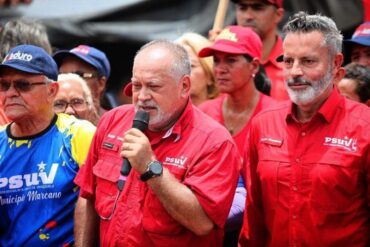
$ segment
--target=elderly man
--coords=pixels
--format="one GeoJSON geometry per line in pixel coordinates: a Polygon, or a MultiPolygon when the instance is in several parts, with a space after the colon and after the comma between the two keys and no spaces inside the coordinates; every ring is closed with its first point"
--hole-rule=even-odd
{"type": "Polygon", "coordinates": [[[85,80],[79,76],[75,74],[71,73],[65,74],[59,74],[58,78],[59,90],[55,98],[54,103],[54,111],[57,113],[64,113],[75,116],[76,118],[88,120],[95,125],[97,125],[99,117],[95,108],[92,97],[91,92],[85,80]]]}
{"type": "Polygon", "coordinates": [[[132,82],[132,92],[133,104],[121,106],[105,114],[101,120],[84,168],[79,173],[75,181],[81,188],[80,196],[88,199],[86,204],[84,200],[78,202],[75,216],[80,228],[76,230],[77,246],[93,246],[92,240],[96,235],[96,213],[100,218],[100,246],[222,246],[223,228],[230,208],[238,177],[240,161],[236,147],[226,129],[205,115],[192,105],[189,99],[190,91],[190,63],[186,50],[179,45],[168,41],[153,41],[140,49],[134,60],[132,82]],[[150,117],[148,129],[145,134],[139,130],[131,127],[136,110],[143,110],[149,113],[150,117]],[[120,175],[122,156],[131,161],[132,169],[121,192],[117,185],[120,175]]]}
{"type": "Polygon", "coordinates": [[[333,20],[327,17],[300,12],[292,17],[284,27],[285,37],[283,44],[283,64],[288,92],[292,102],[283,103],[279,106],[264,112],[254,118],[251,128],[246,170],[248,184],[247,188],[248,194],[244,228],[239,241],[242,246],[369,246],[370,242],[370,109],[365,105],[349,100],[341,96],[334,85],[343,75],[342,62],[344,57],[341,53],[342,37],[333,20]]]}
{"type": "Polygon", "coordinates": [[[56,52],[53,56],[58,65],[60,73],[73,73],[77,74],[83,78],[87,83],[91,91],[93,98],[94,104],[98,112],[99,117],[106,111],[101,105],[101,100],[104,94],[105,90],[106,84],[110,75],[110,64],[108,59],[105,54],[105,53],[93,47],[85,45],[80,45],[70,50],[61,50],[56,52]]]}
{"type": "Polygon", "coordinates": [[[70,246],[74,245],[73,230],[73,212],[79,189],[72,182],[86,156],[95,128],[92,124],[86,121],[81,121],[67,115],[56,115],[53,110],[53,102],[58,90],[57,78],[58,74],[56,63],[42,48],[30,45],[20,45],[10,50],[0,67],[0,99],[4,106],[4,110],[11,123],[0,129],[0,246],[70,246]]]}

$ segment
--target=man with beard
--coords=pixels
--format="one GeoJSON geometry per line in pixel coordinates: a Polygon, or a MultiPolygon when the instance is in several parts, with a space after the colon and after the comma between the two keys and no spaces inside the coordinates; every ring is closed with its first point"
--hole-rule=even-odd
{"type": "Polygon", "coordinates": [[[291,102],[281,103],[279,107],[264,111],[254,118],[251,125],[248,150],[246,157],[247,195],[246,212],[240,242],[242,246],[370,246],[370,109],[362,104],[348,100],[340,95],[334,84],[343,77],[341,46],[342,36],[331,18],[318,15],[311,15],[301,12],[292,17],[283,29],[286,35],[283,44],[283,58],[284,74],[291,102]]]}
{"type": "Polygon", "coordinates": [[[236,146],[227,130],[193,106],[190,100],[190,62],[186,50],[181,46],[168,41],[153,41],[140,49],[134,60],[132,82],[125,90],[126,94],[132,94],[133,105],[126,105],[113,109],[101,118],[84,168],[75,181],[81,188],[80,198],[76,207],[75,221],[76,246],[95,246],[96,237],[100,236],[100,246],[175,246],[179,247],[184,246],[222,246],[223,229],[232,201],[239,173],[240,158],[236,146]],[[134,116],[137,110],[143,110],[149,113],[150,118],[147,131],[142,131],[131,127],[134,116]],[[123,156],[131,162],[132,169],[126,180],[123,189],[120,185],[120,172],[123,156]],[[100,226],[100,235],[96,232],[100,226]]]}

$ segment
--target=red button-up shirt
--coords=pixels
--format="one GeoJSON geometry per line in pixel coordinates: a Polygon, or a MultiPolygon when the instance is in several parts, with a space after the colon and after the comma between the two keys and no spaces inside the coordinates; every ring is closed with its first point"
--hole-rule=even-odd
{"type": "Polygon", "coordinates": [[[242,246],[370,246],[370,107],[345,99],[335,89],[310,122],[302,125],[294,119],[292,103],[284,102],[275,109],[267,111],[255,117],[252,122],[246,168],[248,194],[246,208],[247,208],[240,240],[242,246]]]}
{"type": "Polygon", "coordinates": [[[122,136],[125,131],[131,128],[134,115],[134,106],[120,106],[102,116],[86,162],[74,181],[81,187],[81,196],[95,201],[95,209],[101,218],[112,218],[108,220],[100,219],[100,246],[138,246],[142,247],[163,246],[185,247],[222,246],[223,234],[223,227],[230,209],[241,165],[236,146],[227,131],[189,103],[181,117],[173,127],[165,133],[158,133],[146,132],[157,159],[182,183],[190,188],[198,200],[203,209],[216,225],[209,235],[198,236],[180,224],[169,215],[158,198],[147,184],[139,179],[139,174],[132,169],[114,210],[116,196],[118,195],[117,182],[119,177],[122,160],[119,154],[122,143],[122,136]]]}

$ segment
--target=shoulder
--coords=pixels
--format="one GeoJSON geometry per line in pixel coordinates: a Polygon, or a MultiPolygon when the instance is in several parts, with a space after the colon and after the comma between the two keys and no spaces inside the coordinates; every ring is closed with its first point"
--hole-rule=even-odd
{"type": "Polygon", "coordinates": [[[343,111],[345,111],[346,115],[350,119],[360,124],[364,124],[365,126],[370,127],[370,107],[369,107],[364,104],[356,102],[351,100],[345,99],[344,104],[343,111]]]}

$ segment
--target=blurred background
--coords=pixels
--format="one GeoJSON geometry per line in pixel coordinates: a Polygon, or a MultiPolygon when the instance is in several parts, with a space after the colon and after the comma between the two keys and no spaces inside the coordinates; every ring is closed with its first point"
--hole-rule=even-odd
{"type": "MultiPolygon", "coordinates": [[[[112,70],[107,87],[105,101],[107,108],[113,107],[125,103],[130,103],[130,99],[122,96],[122,89],[131,77],[131,69],[133,57],[140,46],[153,39],[176,39],[184,33],[190,31],[199,33],[207,36],[208,32],[212,27],[219,0],[66,0],[60,1],[54,0],[33,0],[28,4],[20,4],[16,6],[0,6],[0,26],[10,19],[18,17],[24,17],[38,20],[45,25],[54,51],[61,49],[69,49],[81,44],[93,46],[105,52],[110,61],[112,70]]],[[[302,10],[312,13],[321,13],[334,19],[346,38],[350,37],[357,26],[364,21],[364,3],[368,0],[284,0],[284,7],[286,12],[284,20],[280,26],[295,12],[302,10]]],[[[235,19],[233,3],[230,2],[224,25],[234,24],[235,19]]]]}

